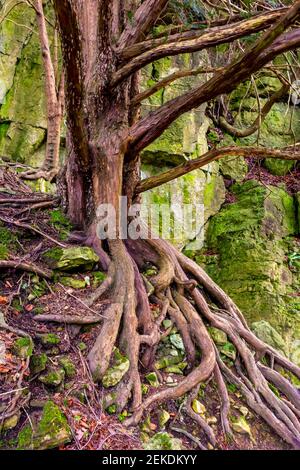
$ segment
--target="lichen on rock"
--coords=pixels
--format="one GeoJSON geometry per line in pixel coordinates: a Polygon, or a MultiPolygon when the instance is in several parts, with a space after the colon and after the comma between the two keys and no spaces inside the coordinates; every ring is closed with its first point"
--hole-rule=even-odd
{"type": "Polygon", "coordinates": [[[58,447],[71,441],[72,437],[72,433],[65,416],[54,402],[48,401],[44,406],[41,418],[38,420],[32,419],[33,429],[31,428],[30,424],[26,425],[18,434],[18,449],[23,450],[44,450],[58,447]]]}

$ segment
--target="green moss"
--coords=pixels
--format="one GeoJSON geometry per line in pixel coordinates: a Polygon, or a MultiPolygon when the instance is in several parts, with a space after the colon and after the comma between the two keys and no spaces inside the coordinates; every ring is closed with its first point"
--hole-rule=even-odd
{"type": "Polygon", "coordinates": [[[4,260],[8,258],[9,254],[9,252],[15,248],[16,244],[16,240],[17,238],[15,234],[10,230],[9,230],[0,223],[0,259],[4,260]]]}
{"type": "Polygon", "coordinates": [[[76,367],[69,357],[65,356],[60,358],[59,359],[59,363],[63,368],[65,372],[67,378],[73,378],[76,374],[76,367]]]}
{"type": "Polygon", "coordinates": [[[8,257],[9,252],[6,246],[2,244],[0,244],[0,258],[1,260],[5,260],[9,258],[8,257]]]}
{"type": "Polygon", "coordinates": [[[25,338],[20,338],[16,340],[13,344],[13,349],[14,353],[23,359],[25,359],[31,356],[33,352],[34,346],[32,339],[29,337],[23,337],[25,338]]]}
{"type": "Polygon", "coordinates": [[[112,365],[106,372],[102,379],[102,383],[105,388],[113,387],[119,383],[122,379],[129,369],[130,365],[129,359],[125,356],[121,354],[117,347],[115,348],[113,358],[112,365]]]}
{"type": "Polygon", "coordinates": [[[50,221],[53,226],[59,231],[60,237],[63,240],[67,238],[72,228],[72,225],[69,220],[65,215],[60,209],[55,209],[50,212],[50,221]]]}
{"type": "Polygon", "coordinates": [[[183,448],[181,440],[173,437],[169,434],[165,432],[161,432],[156,434],[150,439],[145,443],[143,447],[147,450],[182,450],[183,448]]]}
{"type": "Polygon", "coordinates": [[[49,347],[60,344],[60,339],[57,335],[52,333],[47,333],[49,334],[44,334],[40,336],[40,340],[42,344],[46,347],[49,347]]]}
{"type": "Polygon", "coordinates": [[[48,401],[44,406],[41,418],[38,423],[33,422],[33,429],[31,429],[30,425],[25,426],[18,434],[18,449],[23,450],[41,450],[55,448],[60,446],[70,441],[72,437],[71,431],[66,418],[62,413],[57,405],[51,401],[48,401]]]}
{"type": "Polygon", "coordinates": [[[45,259],[52,268],[57,270],[70,272],[78,270],[79,267],[81,271],[82,270],[89,270],[93,269],[94,265],[99,261],[99,258],[94,251],[94,250],[89,247],[73,247],[71,248],[56,248],[48,250],[44,255],[45,259]]]}
{"type": "Polygon", "coordinates": [[[236,198],[236,202],[224,205],[221,211],[211,219],[207,232],[205,249],[195,254],[190,253],[195,260],[205,268],[207,272],[233,299],[243,312],[250,323],[263,319],[271,324],[283,337],[288,345],[299,333],[300,326],[299,317],[299,298],[294,294],[298,291],[297,274],[289,270],[287,255],[294,250],[288,241],[298,231],[296,217],[296,207],[294,199],[281,187],[265,186],[253,180],[233,185],[232,191],[236,198]]]}
{"type": "Polygon", "coordinates": [[[40,354],[34,355],[31,357],[30,365],[30,369],[32,373],[33,374],[37,374],[45,370],[47,365],[48,359],[47,355],[44,353],[40,354]]]}
{"type": "Polygon", "coordinates": [[[60,281],[64,286],[70,287],[74,289],[84,289],[86,286],[86,281],[82,279],[77,279],[70,277],[62,277],[61,276],[60,281]]]}
{"type": "Polygon", "coordinates": [[[38,380],[44,384],[50,387],[57,387],[63,383],[65,376],[65,372],[63,368],[61,368],[55,367],[48,371],[47,371],[42,375],[40,375],[38,380]]]}

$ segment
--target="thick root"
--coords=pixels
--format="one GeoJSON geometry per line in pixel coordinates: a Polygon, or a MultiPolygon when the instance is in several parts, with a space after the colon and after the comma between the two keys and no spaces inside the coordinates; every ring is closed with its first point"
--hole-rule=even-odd
{"type": "Polygon", "coordinates": [[[132,242],[124,244],[121,240],[109,241],[110,263],[106,280],[88,301],[88,306],[96,303],[108,305],[104,313],[100,332],[88,357],[90,368],[95,380],[100,382],[109,367],[114,348],[117,344],[130,361],[129,370],[114,391],[113,398],[108,404],[116,403],[118,412],[125,408],[130,401],[133,414],[126,421],[127,426],[138,425],[145,412],[162,402],[177,399],[188,393],[185,411],[204,431],[209,442],[215,446],[216,439],[212,430],[202,418],[194,412],[191,405],[201,383],[214,378],[220,399],[221,424],[225,435],[232,437],[230,422],[230,402],[225,382],[233,383],[241,392],[248,406],[258,415],[263,418],[276,433],[293,447],[300,448],[300,401],[298,393],[287,379],[274,369],[279,367],[300,377],[299,368],[255,336],[250,330],[242,314],[232,301],[208,276],[200,267],[163,240],[139,241],[135,247],[132,242]],[[158,344],[167,333],[161,331],[161,324],[167,315],[176,326],[182,337],[189,366],[187,375],[174,387],[162,387],[142,401],[141,368],[152,368],[158,344]],[[208,325],[225,332],[237,350],[237,358],[232,368],[227,367],[208,332],[208,325]],[[154,287],[151,300],[160,307],[160,314],[156,319],[151,312],[148,295],[140,271],[145,257],[158,267],[158,274],[150,280],[154,287]],[[274,384],[282,394],[282,398],[276,396],[268,384],[274,384]],[[270,361],[272,368],[260,362],[263,357],[270,361]],[[197,359],[197,351],[201,352],[201,360],[197,359]]]}
{"type": "Polygon", "coordinates": [[[28,180],[34,180],[43,179],[47,181],[52,182],[57,176],[59,172],[59,168],[44,169],[43,167],[39,169],[33,169],[20,173],[20,177],[23,179],[28,180]]]}

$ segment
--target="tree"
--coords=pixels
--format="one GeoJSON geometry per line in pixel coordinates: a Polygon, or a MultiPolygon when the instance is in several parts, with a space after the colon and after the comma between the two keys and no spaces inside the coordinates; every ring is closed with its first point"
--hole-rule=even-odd
{"type": "MultiPolygon", "coordinates": [[[[46,103],[47,109],[47,133],[46,150],[43,165],[38,170],[34,169],[24,172],[22,177],[28,179],[34,179],[43,178],[50,181],[56,176],[59,170],[60,163],[59,158],[60,153],[61,127],[64,105],[64,75],[62,72],[59,78],[58,61],[58,41],[56,25],[50,24],[54,31],[54,56],[52,60],[51,54],[49,38],[47,30],[47,22],[44,13],[43,4],[42,0],[33,0],[33,3],[25,1],[29,6],[35,10],[42,55],[44,74],[46,103]]],[[[23,2],[17,2],[15,6],[23,2]]]]}
{"type": "MultiPolygon", "coordinates": [[[[88,358],[94,380],[100,381],[108,368],[116,342],[130,360],[130,368],[111,399],[120,412],[130,400],[133,415],[127,421],[128,426],[138,423],[145,410],[163,401],[175,399],[189,392],[188,411],[205,430],[211,442],[216,441],[211,428],[192,411],[191,402],[201,383],[213,375],[219,390],[224,433],[230,434],[229,401],[225,381],[235,384],[240,390],[249,406],[269,424],[282,438],[295,447],[300,447],[299,397],[289,381],[272,367],[273,363],[300,378],[300,369],[257,338],[250,330],[242,314],[234,303],[209,277],[200,267],[162,239],[123,240],[120,232],[104,241],[97,236],[97,207],[108,204],[115,210],[117,221],[123,216],[119,196],[126,196],[128,207],[138,201],[141,192],[177,177],[226,154],[235,153],[237,148],[215,150],[155,178],[140,181],[140,152],[162,134],[164,130],[180,116],[201,104],[231,91],[278,55],[300,46],[300,29],[295,26],[300,14],[300,1],[274,11],[266,10],[245,19],[233,14],[232,21],[201,29],[171,27],[167,36],[151,36],[153,26],[168,6],[168,0],[121,1],[117,0],[53,0],[60,31],[66,86],[68,158],[59,182],[67,213],[78,230],[75,239],[95,248],[108,277],[89,301],[88,306],[104,297],[102,327],[88,358]],[[139,116],[139,103],[143,97],[139,92],[139,72],[142,67],[160,58],[200,50],[264,30],[256,43],[225,67],[216,71],[206,83],[166,103],[145,117],[139,116]],[[182,334],[189,364],[189,372],[176,387],[159,390],[142,400],[140,372],[152,367],[156,349],[161,338],[160,325],[167,314],[182,334]],[[231,370],[222,361],[207,330],[208,324],[226,333],[238,351],[239,360],[231,370]],[[158,319],[152,316],[146,289],[140,272],[147,260],[156,266],[159,272],[150,280],[155,290],[152,298],[161,310],[158,319]],[[279,399],[268,386],[274,384],[288,399],[279,399]],[[200,362],[196,357],[196,351],[202,352],[200,362]]],[[[299,160],[299,154],[287,149],[281,150],[255,148],[238,149],[238,153],[299,160]]]]}

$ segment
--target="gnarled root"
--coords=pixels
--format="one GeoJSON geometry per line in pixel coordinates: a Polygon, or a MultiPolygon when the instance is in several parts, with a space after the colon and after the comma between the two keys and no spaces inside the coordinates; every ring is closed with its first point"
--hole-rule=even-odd
{"type": "Polygon", "coordinates": [[[34,180],[41,179],[41,178],[47,181],[52,182],[57,176],[59,172],[59,169],[54,167],[55,168],[47,168],[42,167],[39,169],[35,169],[33,168],[27,171],[20,173],[20,177],[23,179],[28,180],[34,180]]]}
{"type": "Polygon", "coordinates": [[[272,348],[257,338],[250,330],[242,314],[233,302],[209,277],[198,265],[180,253],[172,246],[163,240],[127,241],[126,245],[120,240],[108,241],[111,260],[106,281],[89,300],[89,305],[99,301],[108,305],[105,311],[100,333],[88,357],[94,379],[100,382],[109,367],[114,348],[117,343],[130,362],[129,370],[115,389],[113,401],[120,412],[131,399],[132,415],[126,421],[127,425],[137,425],[147,411],[163,401],[176,399],[188,393],[185,412],[197,421],[211,443],[216,444],[214,433],[205,420],[195,413],[191,405],[201,383],[214,377],[220,399],[221,424],[226,435],[231,436],[230,419],[230,402],[225,383],[233,383],[240,391],[249,407],[258,415],[263,418],[276,433],[293,447],[300,448],[300,429],[299,418],[300,410],[299,395],[290,382],[277,371],[282,368],[300,378],[300,369],[272,348]],[[161,324],[167,315],[182,335],[188,363],[187,375],[174,387],[162,387],[142,400],[140,373],[146,368],[152,368],[157,347],[166,333],[161,331],[161,324]],[[212,326],[226,333],[236,349],[238,358],[230,369],[220,355],[208,331],[207,326],[212,326]],[[151,299],[161,310],[157,319],[151,312],[147,291],[140,272],[149,259],[159,272],[149,280],[154,287],[151,299]],[[270,384],[274,384],[283,396],[277,397],[270,388],[270,384]],[[197,359],[197,351],[201,352],[201,359],[197,359]]]}

